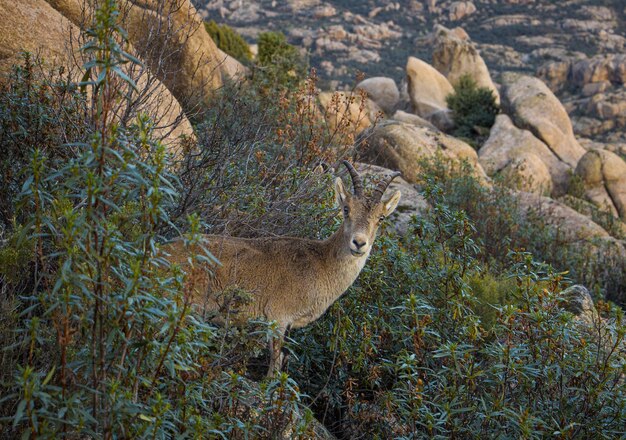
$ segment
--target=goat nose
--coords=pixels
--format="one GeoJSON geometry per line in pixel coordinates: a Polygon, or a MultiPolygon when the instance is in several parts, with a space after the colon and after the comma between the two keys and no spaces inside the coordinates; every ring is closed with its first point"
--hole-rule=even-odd
{"type": "Polygon", "coordinates": [[[357,247],[355,248],[359,249],[366,245],[366,241],[364,240],[355,238],[352,242],[357,247]]]}

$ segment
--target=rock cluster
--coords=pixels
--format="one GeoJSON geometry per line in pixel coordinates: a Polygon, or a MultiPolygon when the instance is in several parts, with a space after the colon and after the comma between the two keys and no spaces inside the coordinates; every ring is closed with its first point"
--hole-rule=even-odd
{"type": "Polygon", "coordinates": [[[364,81],[358,85],[387,114],[387,119],[365,129],[362,136],[363,144],[358,153],[361,160],[394,170],[399,170],[406,181],[411,183],[420,182],[420,164],[426,159],[436,157],[468,163],[473,173],[486,185],[491,185],[489,177],[498,177],[513,190],[522,214],[540,215],[565,242],[575,245],[581,241],[598,240],[592,251],[601,254],[611,248],[626,256],[623,244],[590,218],[591,212],[587,208],[577,211],[567,205],[594,206],[623,219],[626,208],[626,163],[618,154],[623,150],[604,145],[581,144],[575,135],[572,123],[565,107],[546,84],[536,77],[515,73],[506,73],[500,76],[501,86],[495,85],[483,59],[464,31],[459,28],[450,30],[437,25],[429,39],[436,43],[432,65],[416,57],[409,57],[406,66],[406,92],[390,78],[376,77],[364,81]],[[445,133],[453,124],[445,98],[454,91],[452,83],[463,74],[469,74],[481,85],[499,93],[502,113],[498,115],[487,139],[478,152],[468,144],[445,133]],[[573,175],[583,184],[583,199],[573,203],[570,191],[573,175]]]}
{"type": "Polygon", "coordinates": [[[400,98],[400,94],[397,85],[393,79],[384,77],[372,77],[364,80],[359,83],[356,88],[365,91],[372,100],[387,114],[392,114],[399,102],[400,98]]]}
{"type": "Polygon", "coordinates": [[[575,171],[584,183],[585,195],[588,200],[597,206],[609,211],[626,222],[626,161],[616,154],[606,150],[600,149],[590,149],[579,161],[575,171]]]}
{"type": "Polygon", "coordinates": [[[477,11],[476,5],[470,1],[456,1],[451,3],[448,9],[449,17],[449,21],[457,21],[461,20],[477,11]]]}

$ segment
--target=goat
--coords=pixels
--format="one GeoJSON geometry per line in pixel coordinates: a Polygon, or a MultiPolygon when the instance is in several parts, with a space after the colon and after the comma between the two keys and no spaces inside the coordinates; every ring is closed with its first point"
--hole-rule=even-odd
{"type": "MultiPolygon", "coordinates": [[[[315,240],[291,237],[255,238],[251,239],[212,235],[204,235],[207,250],[221,263],[217,266],[199,265],[188,270],[187,283],[192,302],[207,311],[216,311],[220,309],[219,292],[232,287],[244,289],[252,294],[250,302],[242,306],[240,312],[246,317],[261,317],[277,323],[277,338],[270,338],[270,362],[268,376],[282,367],[281,351],[285,332],[290,329],[301,328],[318,319],[353,283],[366,263],[381,220],[390,215],[397,207],[401,194],[397,191],[383,201],[383,196],[390,182],[401,173],[393,173],[380,181],[370,197],[365,196],[361,177],[348,161],[343,161],[352,179],[354,194],[349,194],[339,176],[335,180],[335,195],[337,204],[342,208],[343,223],[335,233],[325,240],[315,240]]],[[[169,261],[185,266],[189,252],[180,240],[168,245],[169,261]]]]}

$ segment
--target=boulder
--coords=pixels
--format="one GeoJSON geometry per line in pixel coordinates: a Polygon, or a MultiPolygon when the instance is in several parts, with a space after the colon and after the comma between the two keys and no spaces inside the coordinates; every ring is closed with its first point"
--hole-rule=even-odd
{"type": "Polygon", "coordinates": [[[249,69],[236,59],[229,55],[224,52],[218,48],[218,55],[219,65],[224,77],[230,79],[234,81],[238,81],[245,80],[249,72],[249,69]]]}
{"type": "Polygon", "coordinates": [[[70,57],[78,46],[77,37],[79,33],[75,26],[56,11],[44,0],[25,0],[17,2],[10,0],[0,0],[0,73],[4,76],[8,74],[12,66],[21,62],[20,51],[28,51],[42,58],[50,65],[65,63],[70,57]],[[70,35],[74,36],[74,39],[70,39],[70,35]]]}
{"type": "Polygon", "coordinates": [[[449,19],[451,21],[456,21],[461,20],[466,17],[476,12],[477,10],[476,6],[470,1],[456,1],[451,3],[448,9],[449,19]]]}
{"type": "Polygon", "coordinates": [[[322,92],[317,96],[325,118],[331,130],[334,130],[341,126],[347,127],[349,130],[353,130],[356,135],[371,126],[378,117],[380,110],[376,103],[368,98],[363,102],[362,97],[357,93],[335,92],[322,92]]]}
{"type": "Polygon", "coordinates": [[[547,225],[552,230],[553,234],[558,234],[560,240],[562,244],[579,244],[582,246],[589,245],[594,239],[619,244],[606,230],[594,222],[588,217],[582,214],[560,202],[550,198],[531,193],[521,192],[513,192],[520,208],[520,213],[524,216],[532,212],[534,216],[539,216],[547,225]]]}
{"type": "Polygon", "coordinates": [[[438,129],[444,132],[447,132],[453,129],[455,125],[452,113],[452,111],[448,109],[441,109],[443,110],[436,111],[428,115],[428,120],[438,129]]]}
{"type": "Polygon", "coordinates": [[[390,119],[398,121],[415,125],[420,127],[424,127],[429,128],[433,130],[437,130],[437,128],[431,123],[425,119],[418,116],[401,110],[397,110],[390,119]]]}
{"type": "Polygon", "coordinates": [[[567,85],[567,81],[570,73],[571,63],[569,60],[562,61],[561,59],[557,61],[549,61],[540,66],[537,70],[536,75],[544,81],[553,91],[557,92],[567,85]]]}
{"type": "Polygon", "coordinates": [[[513,158],[504,168],[500,170],[499,175],[509,187],[538,194],[550,194],[553,189],[552,182],[549,170],[546,164],[535,154],[528,154],[523,156],[513,158]]]}
{"type": "MultiPolygon", "coordinates": [[[[626,260],[626,241],[621,241],[611,236],[606,230],[586,216],[560,202],[550,198],[531,193],[514,191],[513,195],[517,202],[519,214],[522,222],[529,216],[533,218],[540,218],[544,226],[544,233],[557,239],[560,249],[565,249],[574,256],[581,258],[598,268],[605,264],[609,267],[617,268],[622,267],[622,262],[626,260]]],[[[541,255],[534,256],[540,259],[545,258],[541,255]]]]}
{"type": "MultiPolygon", "coordinates": [[[[587,102],[586,109],[587,116],[602,120],[611,120],[626,117],[626,100],[624,100],[626,93],[620,93],[619,92],[608,94],[604,94],[602,93],[596,94],[587,102]]],[[[585,86],[586,87],[596,84],[604,84],[602,83],[592,83],[585,86]]]]}
{"type": "Polygon", "coordinates": [[[573,127],[577,136],[593,137],[614,131],[615,126],[615,121],[611,120],[605,120],[603,121],[585,116],[574,116],[572,119],[573,127]]]}
{"type": "Polygon", "coordinates": [[[593,300],[587,288],[581,285],[573,285],[563,291],[562,294],[566,302],[564,306],[564,309],[575,315],[577,319],[589,325],[592,325],[598,322],[599,316],[594,304],[593,300]]]}
{"type": "Polygon", "coordinates": [[[408,92],[413,112],[418,115],[427,119],[432,114],[444,110],[448,110],[446,102],[446,97],[455,91],[446,77],[433,67],[427,63],[415,57],[409,57],[406,68],[408,88],[408,92]]]}
{"type": "Polygon", "coordinates": [[[553,191],[562,194],[567,190],[568,174],[570,167],[559,159],[550,149],[547,145],[538,139],[529,131],[516,127],[507,115],[501,114],[496,117],[496,121],[490,132],[490,136],[479,151],[479,160],[484,169],[489,176],[504,175],[506,184],[517,189],[540,194],[549,194],[553,191]]]}
{"type": "Polygon", "coordinates": [[[467,38],[461,38],[456,31],[448,29],[438,24],[434,29],[434,39],[433,66],[446,77],[451,84],[456,84],[462,75],[469,75],[475,80],[478,86],[487,88],[491,90],[499,103],[499,93],[492,80],[488,69],[484,61],[473,43],[467,38]]]}
{"type": "Polygon", "coordinates": [[[582,59],[572,64],[571,71],[571,78],[573,83],[578,86],[582,87],[587,84],[606,81],[617,84],[626,84],[626,54],[619,55],[604,55],[598,55],[588,59],[582,59]]]}
{"type": "MultiPolygon", "coordinates": [[[[121,26],[127,31],[129,40],[152,73],[158,77],[188,111],[193,109],[199,100],[208,99],[222,84],[222,73],[228,69],[223,63],[217,47],[205,29],[201,18],[189,0],[144,0],[140,1],[120,0],[119,5],[124,12],[121,26]]],[[[85,0],[47,0],[49,4],[80,28],[85,28],[86,23],[83,4],[85,0]]],[[[87,5],[93,7],[95,0],[88,0],[87,5]]],[[[88,16],[91,12],[88,7],[88,16]]]]}
{"type": "Polygon", "coordinates": [[[503,77],[502,100],[502,107],[504,111],[512,120],[517,127],[528,130],[548,147],[557,159],[573,169],[585,152],[574,136],[571,122],[565,109],[556,97],[542,81],[536,78],[519,74],[505,73],[503,77]]]}
{"type": "Polygon", "coordinates": [[[392,114],[398,104],[400,98],[400,94],[397,85],[393,79],[385,77],[374,77],[363,80],[355,88],[365,91],[370,99],[372,99],[386,114],[392,114]]]}
{"type": "Polygon", "coordinates": [[[571,78],[573,83],[578,86],[581,87],[586,84],[605,81],[609,81],[611,75],[610,70],[610,62],[604,57],[600,56],[589,59],[580,60],[572,65],[571,72],[571,78]]]}
{"type": "MultiPolygon", "coordinates": [[[[29,50],[43,58],[47,67],[63,65],[75,81],[80,81],[82,75],[76,64],[81,65],[83,61],[78,50],[80,29],[54,9],[45,0],[25,0],[18,2],[7,0],[0,0],[0,72],[0,76],[5,75],[10,71],[12,65],[20,62],[20,51],[29,50]]],[[[179,136],[194,137],[192,125],[185,116],[179,103],[164,85],[150,73],[135,65],[129,64],[124,67],[125,73],[135,81],[143,99],[137,99],[130,108],[124,100],[113,110],[113,117],[131,119],[140,112],[150,115],[154,124],[154,134],[178,155],[179,136]]],[[[129,51],[134,52],[132,46],[129,51]]]]}
{"type": "Polygon", "coordinates": [[[595,205],[602,209],[606,209],[615,215],[626,221],[626,162],[619,156],[611,151],[595,148],[588,151],[580,160],[575,171],[576,175],[582,179],[585,189],[585,197],[595,205]]]}
{"type": "Polygon", "coordinates": [[[611,83],[607,81],[600,81],[602,82],[591,83],[584,85],[581,92],[582,92],[583,96],[589,97],[600,94],[607,91],[611,88],[611,83]]]}
{"type": "Polygon", "coordinates": [[[379,123],[363,134],[363,148],[359,153],[360,157],[367,162],[401,172],[403,177],[407,182],[414,183],[419,181],[420,167],[421,160],[438,156],[448,159],[466,161],[471,165],[475,175],[483,181],[486,176],[479,163],[476,151],[469,145],[453,137],[432,129],[398,121],[388,120],[379,123]]]}

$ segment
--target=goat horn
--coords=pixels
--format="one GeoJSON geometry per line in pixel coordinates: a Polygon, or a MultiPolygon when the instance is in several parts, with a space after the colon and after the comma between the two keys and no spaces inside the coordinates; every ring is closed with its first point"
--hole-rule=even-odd
{"type": "Polygon", "coordinates": [[[353,185],[354,193],[357,197],[362,197],[363,193],[363,186],[361,178],[356,170],[351,163],[344,159],[343,163],[347,169],[351,177],[353,185]]]}
{"type": "Polygon", "coordinates": [[[374,190],[373,195],[373,200],[377,203],[381,201],[383,195],[390,184],[395,178],[402,174],[399,172],[393,172],[393,173],[384,178],[379,182],[374,190]]]}

